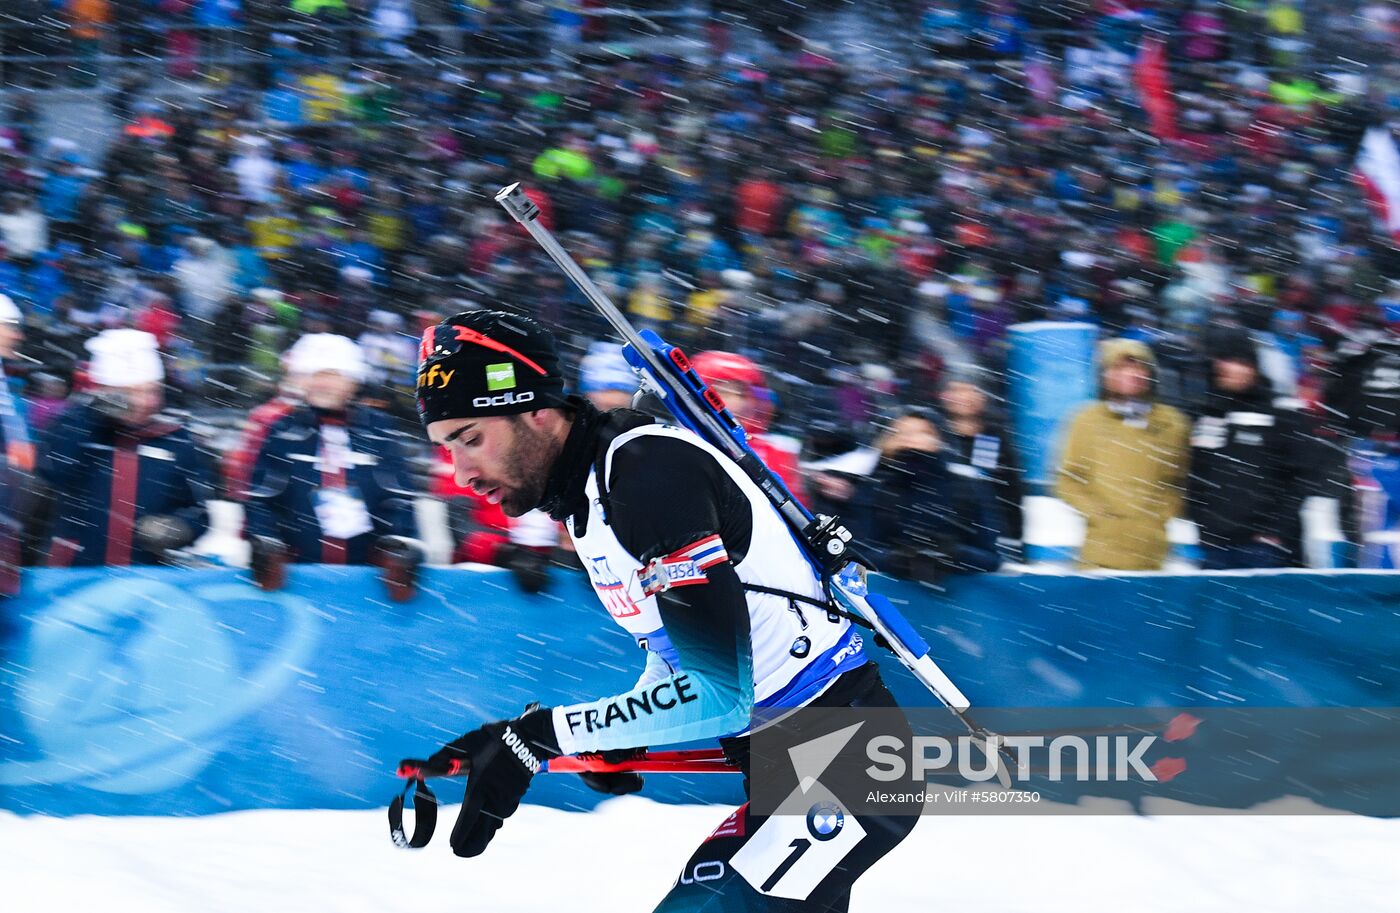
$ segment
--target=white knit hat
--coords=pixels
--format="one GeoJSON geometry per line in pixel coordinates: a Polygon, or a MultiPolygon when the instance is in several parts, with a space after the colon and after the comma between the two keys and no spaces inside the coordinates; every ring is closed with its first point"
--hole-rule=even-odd
{"type": "Polygon", "coordinates": [[[92,355],[88,371],[91,381],[102,386],[123,387],[163,381],[164,373],[156,337],[149,333],[134,329],[111,329],[102,332],[87,342],[86,346],[92,355]]]}
{"type": "Polygon", "coordinates": [[[319,333],[302,336],[287,353],[285,360],[288,372],[301,375],[310,375],[323,371],[337,371],[358,382],[362,382],[366,375],[366,365],[360,345],[345,336],[327,333],[319,333]]]}

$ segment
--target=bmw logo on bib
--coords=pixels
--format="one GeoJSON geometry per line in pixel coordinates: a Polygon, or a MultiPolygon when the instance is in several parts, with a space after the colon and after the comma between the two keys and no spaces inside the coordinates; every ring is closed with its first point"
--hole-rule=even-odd
{"type": "Polygon", "coordinates": [[[809,810],[806,817],[808,830],[815,839],[819,841],[831,840],[839,834],[844,825],[844,812],[840,806],[831,802],[823,802],[813,805],[809,810]]]}
{"type": "Polygon", "coordinates": [[[806,635],[797,637],[790,648],[790,654],[796,658],[805,658],[810,651],[811,643],[810,639],[806,635]]]}

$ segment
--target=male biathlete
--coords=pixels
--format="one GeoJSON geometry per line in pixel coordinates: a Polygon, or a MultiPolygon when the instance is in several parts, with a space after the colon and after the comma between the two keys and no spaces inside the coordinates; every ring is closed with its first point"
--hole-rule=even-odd
{"type": "MultiPolygon", "coordinates": [[[[457,855],[477,856],[516,808],[542,762],[561,755],[716,739],[749,780],[748,732],[754,708],[896,706],[855,626],[829,610],[825,588],[768,499],[730,459],[691,433],[627,408],[601,413],[580,396],[566,396],[553,337],[535,321],[505,312],[483,310],[459,314],[426,331],[421,345],[417,392],[421,420],[431,441],[449,450],[458,484],[473,488],[513,518],[538,507],[564,524],[603,607],[646,649],[645,669],[633,690],[565,706],[531,709],[514,719],[488,723],[453,741],[424,761],[404,761],[429,776],[469,770],[464,806],[450,840],[457,855]]],[[[745,803],[698,848],[656,911],[845,911],[854,880],[907,835],[916,820],[908,815],[854,817],[837,808],[807,815],[812,849],[797,866],[791,842],[745,803]],[[848,839],[832,839],[843,826],[848,839]]],[[[640,785],[634,776],[614,784],[623,792],[640,785]]]]}

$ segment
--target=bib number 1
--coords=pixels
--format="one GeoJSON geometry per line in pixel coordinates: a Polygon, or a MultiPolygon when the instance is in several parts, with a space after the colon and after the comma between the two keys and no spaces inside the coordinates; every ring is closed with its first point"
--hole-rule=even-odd
{"type": "Polygon", "coordinates": [[[731,865],[755,889],[765,895],[804,901],[865,836],[865,829],[835,802],[818,802],[804,815],[778,815],[767,818],[731,860],[731,865]]]}

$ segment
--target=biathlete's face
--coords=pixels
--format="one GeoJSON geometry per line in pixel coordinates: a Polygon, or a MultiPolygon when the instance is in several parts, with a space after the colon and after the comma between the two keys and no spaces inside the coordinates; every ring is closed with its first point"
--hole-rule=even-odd
{"type": "Polygon", "coordinates": [[[430,439],[447,450],[453,461],[455,482],[460,486],[470,488],[493,504],[499,504],[507,517],[518,517],[535,508],[542,500],[550,467],[555,456],[552,438],[545,429],[544,410],[521,415],[439,420],[428,425],[427,432],[430,439]]]}

